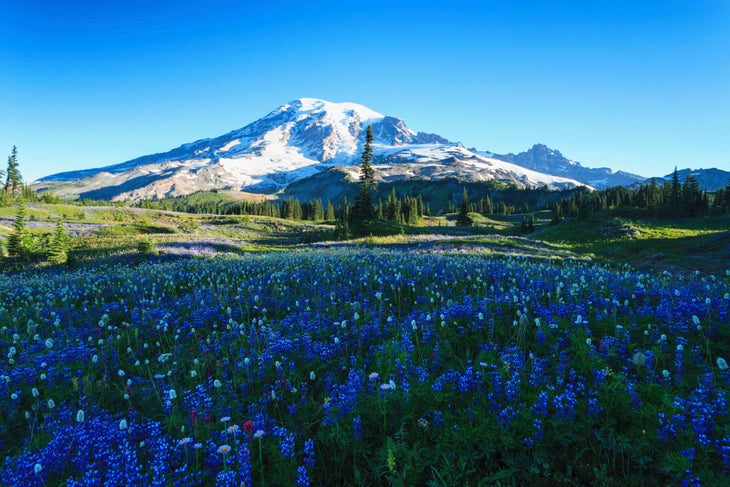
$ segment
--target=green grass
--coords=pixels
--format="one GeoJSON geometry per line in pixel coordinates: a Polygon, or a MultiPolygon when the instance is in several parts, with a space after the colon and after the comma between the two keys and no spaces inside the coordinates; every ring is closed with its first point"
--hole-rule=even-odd
{"type": "Polygon", "coordinates": [[[730,266],[730,218],[714,216],[691,219],[661,220],[634,220],[593,218],[585,220],[567,220],[557,225],[544,228],[535,234],[534,238],[580,254],[589,255],[615,263],[627,263],[641,269],[646,269],[690,272],[696,270],[711,273],[724,273],[730,266]],[[632,234],[615,230],[625,226],[629,227],[639,233],[632,234]]]}
{"type": "MultiPolygon", "coordinates": [[[[471,246],[482,252],[498,255],[525,255],[540,258],[550,257],[562,259],[595,259],[613,264],[629,264],[639,269],[690,272],[696,270],[719,274],[730,268],[730,218],[721,216],[671,220],[630,220],[597,216],[586,220],[568,219],[557,225],[550,225],[550,211],[534,212],[536,233],[519,235],[522,214],[483,216],[473,212],[474,228],[455,227],[456,214],[434,217],[426,217],[413,227],[383,221],[367,235],[354,239],[354,244],[379,246],[436,246],[458,250],[471,246]]],[[[214,238],[231,242],[245,251],[282,250],[294,245],[303,245],[334,239],[332,222],[296,222],[271,217],[195,215],[165,211],[118,207],[81,207],[69,204],[33,204],[26,209],[28,223],[39,222],[40,228],[29,226],[29,231],[40,239],[53,230],[52,226],[59,218],[83,236],[72,237],[72,247],[93,249],[96,256],[107,245],[110,254],[134,249],[138,236],[145,236],[157,244],[198,241],[214,238]]],[[[0,208],[0,218],[14,218],[16,210],[13,206],[0,208]]],[[[12,225],[0,226],[0,236],[12,233],[12,225]]]]}

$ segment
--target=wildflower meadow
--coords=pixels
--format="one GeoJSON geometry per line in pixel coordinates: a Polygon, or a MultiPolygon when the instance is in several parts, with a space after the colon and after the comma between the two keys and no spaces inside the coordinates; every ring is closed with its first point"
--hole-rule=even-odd
{"type": "Polygon", "coordinates": [[[0,276],[0,484],[10,486],[349,485],[730,485],[730,369],[730,276],[654,274],[569,260],[542,260],[403,248],[394,250],[342,246],[338,249],[300,250],[217,257],[158,256],[124,265],[118,262],[68,269],[60,267],[0,276]]]}

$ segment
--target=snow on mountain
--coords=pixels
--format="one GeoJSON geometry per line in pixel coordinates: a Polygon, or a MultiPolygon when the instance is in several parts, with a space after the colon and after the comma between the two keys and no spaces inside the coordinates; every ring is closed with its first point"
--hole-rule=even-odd
{"type": "Polygon", "coordinates": [[[164,153],[148,155],[119,164],[93,169],[60,173],[42,178],[36,185],[37,189],[49,189],[60,195],[115,200],[171,197],[210,189],[232,189],[250,192],[273,193],[293,182],[312,176],[335,166],[356,166],[360,161],[367,125],[372,126],[376,169],[386,178],[423,177],[433,178],[454,176],[477,180],[497,179],[528,186],[546,185],[555,188],[574,187],[582,184],[565,177],[550,176],[492,157],[477,154],[440,136],[411,130],[398,118],[383,115],[361,105],[353,103],[336,103],[310,98],[303,98],[286,104],[247,126],[216,138],[198,140],[164,153]]]}
{"type": "Polygon", "coordinates": [[[493,157],[514,163],[522,167],[546,174],[577,180],[585,184],[601,189],[613,186],[627,186],[646,181],[645,177],[621,171],[614,172],[608,168],[588,168],[575,161],[569,160],[558,151],[541,144],[536,144],[527,151],[517,154],[496,155],[492,154],[493,157]]]}
{"type": "Polygon", "coordinates": [[[411,144],[399,146],[374,146],[374,151],[377,155],[374,160],[375,167],[386,176],[397,167],[409,167],[409,177],[446,177],[453,176],[472,181],[482,181],[494,179],[517,183],[525,186],[534,187],[545,185],[554,189],[559,189],[575,187],[581,185],[574,180],[539,173],[502,160],[477,154],[459,144],[411,144]]]}

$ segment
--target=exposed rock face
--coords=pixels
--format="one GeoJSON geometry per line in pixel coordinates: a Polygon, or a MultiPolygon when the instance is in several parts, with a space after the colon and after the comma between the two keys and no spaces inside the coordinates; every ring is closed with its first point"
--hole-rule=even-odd
{"type": "Polygon", "coordinates": [[[495,158],[511,162],[525,168],[550,175],[574,179],[598,189],[602,189],[613,186],[627,186],[646,181],[645,177],[621,171],[615,172],[608,168],[592,168],[584,167],[580,163],[567,159],[558,151],[541,144],[537,144],[527,151],[517,154],[495,155],[495,158]]]}

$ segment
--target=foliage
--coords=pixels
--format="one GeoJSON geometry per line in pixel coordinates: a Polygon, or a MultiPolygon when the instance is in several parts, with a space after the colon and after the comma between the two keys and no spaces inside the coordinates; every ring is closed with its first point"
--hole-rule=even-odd
{"type": "Polygon", "coordinates": [[[60,264],[65,263],[68,259],[69,240],[62,221],[58,220],[53,234],[50,241],[47,253],[48,259],[51,262],[55,264],[60,264]]]}
{"type": "Polygon", "coordinates": [[[350,219],[350,207],[346,197],[343,204],[338,213],[335,230],[335,237],[341,239],[347,239],[350,235],[350,229],[349,225],[350,219]]]}
{"type": "Polygon", "coordinates": [[[155,243],[148,237],[144,237],[137,240],[137,251],[142,254],[149,254],[153,255],[158,253],[155,243]]]}
{"type": "Polygon", "coordinates": [[[681,271],[685,273],[700,270],[707,273],[724,273],[730,254],[730,250],[727,245],[729,233],[727,216],[715,216],[670,220],[649,218],[641,219],[612,218],[607,214],[597,214],[586,220],[567,218],[558,225],[540,229],[533,238],[584,255],[590,256],[614,263],[628,263],[642,269],[681,271]]]}
{"type": "Polygon", "coordinates": [[[528,215],[524,215],[522,221],[520,228],[519,233],[526,234],[532,233],[535,231],[534,224],[535,219],[533,213],[528,215]]]}
{"type": "Polygon", "coordinates": [[[462,192],[462,199],[457,220],[457,225],[462,226],[473,226],[473,221],[469,215],[469,201],[467,192],[465,187],[462,192]]]}
{"type": "Polygon", "coordinates": [[[407,225],[416,225],[424,215],[425,208],[421,197],[412,197],[406,196],[402,198],[398,197],[393,187],[385,203],[379,202],[375,208],[375,213],[379,219],[391,222],[407,225]]]}
{"type": "Polygon", "coordinates": [[[730,214],[730,180],[727,185],[724,189],[722,188],[717,190],[714,197],[712,206],[712,210],[718,213],[725,214],[730,214]]]}
{"type": "Polygon", "coordinates": [[[32,244],[30,235],[26,227],[26,223],[25,219],[26,215],[26,210],[25,201],[20,197],[16,202],[16,212],[13,227],[13,232],[8,236],[6,245],[8,253],[12,256],[23,256],[29,253],[32,244]]]}
{"type": "Polygon", "coordinates": [[[355,203],[350,213],[350,222],[353,229],[359,233],[364,233],[369,231],[375,223],[376,217],[373,196],[376,186],[374,177],[375,173],[372,166],[373,152],[371,147],[373,140],[372,128],[368,124],[362,159],[360,166],[359,192],[356,198],[355,203]]]}
{"type": "MultiPolygon", "coordinates": [[[[235,215],[249,215],[264,216],[294,220],[311,220],[315,221],[326,220],[335,220],[332,213],[324,214],[321,199],[315,198],[310,201],[302,201],[290,197],[280,201],[266,199],[253,201],[233,199],[217,191],[206,191],[172,198],[149,200],[144,200],[136,204],[141,208],[175,211],[198,214],[235,215]]],[[[328,200],[329,206],[334,213],[334,208],[328,200]]]]}
{"type": "Polygon", "coordinates": [[[401,251],[371,251],[344,247],[339,250],[291,251],[231,258],[136,261],[134,267],[115,262],[76,269],[0,275],[0,346],[5,363],[0,374],[0,446],[5,455],[0,476],[7,485],[477,485],[574,484],[632,485],[727,484],[730,465],[730,417],[728,413],[730,290],[729,276],[650,274],[568,261],[556,263],[405,248],[401,251]]]}
{"type": "Polygon", "coordinates": [[[8,159],[7,171],[5,172],[6,180],[4,188],[7,193],[14,194],[22,189],[23,183],[22,176],[20,172],[17,154],[17,150],[16,146],[13,146],[11,154],[8,159]]]}
{"type": "Polygon", "coordinates": [[[327,202],[324,218],[327,221],[331,221],[335,220],[336,216],[335,215],[335,211],[334,207],[328,199],[327,202]]]}
{"type": "Polygon", "coordinates": [[[585,219],[596,213],[607,211],[616,216],[639,218],[645,217],[660,218],[696,217],[706,215],[710,208],[709,195],[701,190],[697,181],[692,175],[688,174],[683,184],[679,180],[678,172],[675,168],[672,180],[661,185],[654,178],[647,184],[640,185],[634,189],[618,186],[599,191],[582,190],[571,195],[553,208],[555,221],[566,216],[575,216],[585,219]]]}

